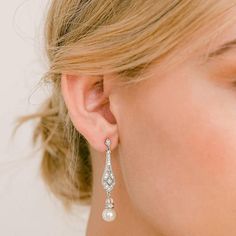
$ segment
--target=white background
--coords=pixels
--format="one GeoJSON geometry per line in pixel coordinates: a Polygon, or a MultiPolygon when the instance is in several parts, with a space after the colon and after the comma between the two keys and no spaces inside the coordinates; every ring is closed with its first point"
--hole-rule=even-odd
{"type": "Polygon", "coordinates": [[[2,2],[0,9],[0,122],[0,235],[9,236],[62,236],[85,235],[85,229],[89,211],[89,207],[76,206],[73,212],[69,214],[64,211],[61,204],[47,189],[40,176],[39,169],[41,158],[40,151],[36,152],[31,143],[32,127],[31,122],[21,127],[14,139],[11,136],[14,126],[14,121],[18,116],[35,111],[43,100],[49,93],[49,89],[45,88],[40,88],[38,83],[43,74],[47,69],[47,62],[42,52],[43,44],[42,37],[43,25],[48,1],[44,0],[11,0],[2,2]]]}

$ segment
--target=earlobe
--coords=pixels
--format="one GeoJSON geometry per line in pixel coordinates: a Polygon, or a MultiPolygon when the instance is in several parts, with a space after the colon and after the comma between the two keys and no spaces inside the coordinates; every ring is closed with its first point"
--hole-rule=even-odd
{"type": "Polygon", "coordinates": [[[115,148],[118,143],[118,132],[116,120],[110,109],[109,96],[104,94],[103,85],[103,77],[101,76],[70,75],[66,74],[62,74],[61,79],[61,89],[64,100],[68,110],[69,115],[73,124],[78,131],[84,136],[93,148],[103,153],[106,149],[104,142],[108,136],[111,140],[111,149],[115,148]]]}

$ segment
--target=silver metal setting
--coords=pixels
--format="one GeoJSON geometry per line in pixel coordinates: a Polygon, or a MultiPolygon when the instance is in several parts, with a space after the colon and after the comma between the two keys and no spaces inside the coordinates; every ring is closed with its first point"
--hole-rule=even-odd
{"type": "Polygon", "coordinates": [[[116,217],[116,213],[114,209],[114,203],[112,198],[111,197],[111,192],[113,189],[116,183],[114,174],[112,169],[111,158],[111,151],[110,149],[111,141],[108,137],[105,141],[105,144],[107,148],[106,153],[106,159],[105,166],[102,177],[101,181],[103,187],[106,192],[105,208],[102,214],[102,217],[104,220],[109,222],[114,220],[116,217]]]}

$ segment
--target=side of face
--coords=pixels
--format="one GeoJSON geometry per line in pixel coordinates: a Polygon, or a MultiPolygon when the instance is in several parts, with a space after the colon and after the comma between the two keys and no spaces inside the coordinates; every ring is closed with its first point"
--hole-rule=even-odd
{"type": "MultiPolygon", "coordinates": [[[[236,55],[227,60],[201,65],[196,63],[197,59],[192,58],[160,78],[154,77],[130,88],[117,90],[111,97],[111,107],[118,123],[120,140],[119,149],[121,167],[127,189],[136,209],[153,225],[165,235],[181,236],[198,235],[236,235],[235,223],[236,219],[236,88],[231,84],[225,83],[224,79],[226,75],[233,76],[232,68],[228,68],[228,60],[236,60],[236,55]],[[223,74],[219,68],[224,68],[223,74]]],[[[236,29],[229,31],[228,36],[236,37],[236,29]]],[[[234,75],[236,79],[236,63],[235,65],[234,75]]]]}

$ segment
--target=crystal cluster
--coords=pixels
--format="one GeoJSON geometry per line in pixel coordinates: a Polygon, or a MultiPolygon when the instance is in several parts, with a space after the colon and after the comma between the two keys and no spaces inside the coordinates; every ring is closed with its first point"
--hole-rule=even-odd
{"type": "Polygon", "coordinates": [[[106,165],[103,173],[102,180],[102,184],[105,191],[110,192],[111,192],[115,184],[115,179],[112,168],[110,158],[110,152],[107,152],[106,157],[106,165]]]}

